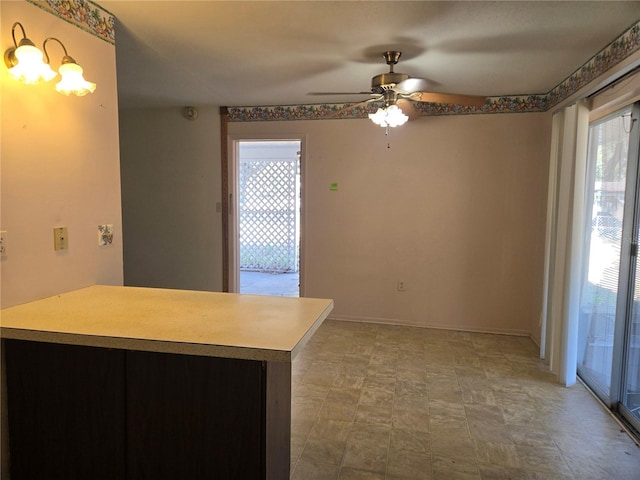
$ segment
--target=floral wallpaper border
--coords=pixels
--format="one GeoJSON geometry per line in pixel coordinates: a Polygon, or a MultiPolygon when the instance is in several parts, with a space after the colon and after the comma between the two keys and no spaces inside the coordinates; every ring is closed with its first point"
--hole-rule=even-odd
{"type": "Polygon", "coordinates": [[[78,27],[111,44],[115,44],[115,17],[105,9],[88,0],[25,0],[28,2],[78,27]]]}
{"type": "MultiPolygon", "coordinates": [[[[349,119],[366,118],[369,113],[374,113],[380,104],[372,102],[366,106],[356,107],[341,113],[341,110],[351,105],[350,103],[279,106],[228,107],[228,120],[233,122],[262,121],[309,120],[332,119],[349,119]]],[[[520,113],[545,112],[548,108],[546,95],[524,95],[518,96],[489,97],[487,103],[481,108],[429,103],[414,103],[414,107],[421,115],[428,116],[503,113],[520,113]]]]}
{"type": "MultiPolygon", "coordinates": [[[[552,90],[544,94],[490,97],[483,107],[464,107],[452,105],[425,103],[415,103],[416,110],[422,115],[430,116],[470,114],[519,113],[544,112],[568,98],[597,77],[640,50],[640,21],[638,21],[552,90]]],[[[379,105],[373,103],[363,107],[355,108],[339,113],[343,108],[352,104],[318,104],[279,106],[228,107],[228,120],[234,122],[258,121],[314,120],[321,119],[352,118],[366,118],[367,114],[375,111],[379,105]]],[[[89,0],[25,0],[47,11],[110,43],[115,45],[115,17],[105,9],[89,0]]]]}

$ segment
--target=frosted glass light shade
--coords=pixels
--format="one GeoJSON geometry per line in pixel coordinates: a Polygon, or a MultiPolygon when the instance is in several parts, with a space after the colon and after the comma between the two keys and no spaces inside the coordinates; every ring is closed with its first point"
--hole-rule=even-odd
{"type": "Polygon", "coordinates": [[[14,78],[27,84],[35,84],[42,80],[49,81],[57,75],[55,71],[52,70],[48,64],[43,62],[43,55],[42,51],[33,45],[26,44],[17,47],[13,53],[17,62],[13,67],[9,68],[9,72],[14,78]]]}
{"type": "Polygon", "coordinates": [[[56,85],[56,90],[61,93],[67,95],[73,93],[78,96],[83,96],[88,93],[92,93],[96,88],[96,84],[88,81],[84,79],[82,67],[75,63],[65,63],[60,66],[59,71],[62,78],[56,85]]]}
{"type": "Polygon", "coordinates": [[[400,108],[396,105],[391,105],[385,109],[380,108],[373,114],[369,114],[368,117],[376,124],[382,127],[394,127],[402,125],[408,120],[408,116],[404,114],[400,108]]]}

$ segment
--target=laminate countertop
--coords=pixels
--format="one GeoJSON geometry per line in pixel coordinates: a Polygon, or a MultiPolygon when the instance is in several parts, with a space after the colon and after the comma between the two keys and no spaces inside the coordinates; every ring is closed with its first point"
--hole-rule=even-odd
{"type": "Polygon", "coordinates": [[[0,310],[0,334],[2,338],[98,347],[253,360],[291,362],[333,309],[333,300],[327,299],[281,297],[134,287],[97,285],[0,310]]]}

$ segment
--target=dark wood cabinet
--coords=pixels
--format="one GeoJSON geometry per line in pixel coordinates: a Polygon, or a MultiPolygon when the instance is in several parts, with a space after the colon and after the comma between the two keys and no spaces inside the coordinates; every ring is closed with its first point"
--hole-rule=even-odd
{"type": "Polygon", "coordinates": [[[127,352],[127,423],[128,443],[127,466],[128,478],[139,480],[146,479],[254,479],[265,478],[261,470],[263,405],[262,362],[144,352],[127,352]]]}
{"type": "Polygon", "coordinates": [[[12,480],[37,479],[133,479],[137,480],[190,479],[284,479],[289,477],[290,405],[290,363],[270,362],[56,344],[16,340],[4,340],[6,352],[10,447],[12,480]]]}
{"type": "Polygon", "coordinates": [[[6,355],[11,475],[12,480],[81,479],[111,480],[125,478],[125,351],[14,340],[4,340],[4,346],[6,355]]]}

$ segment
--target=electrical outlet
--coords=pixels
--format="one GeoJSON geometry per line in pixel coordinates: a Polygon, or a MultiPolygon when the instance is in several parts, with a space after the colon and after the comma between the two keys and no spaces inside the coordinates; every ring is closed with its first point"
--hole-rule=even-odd
{"type": "Polygon", "coordinates": [[[401,292],[407,291],[406,290],[406,285],[404,281],[402,280],[398,280],[397,286],[397,290],[401,292]]]}
{"type": "Polygon", "coordinates": [[[5,257],[7,256],[7,231],[0,231],[0,257],[4,258],[5,257]]]}
{"type": "Polygon", "coordinates": [[[54,237],[54,251],[67,250],[68,248],[68,231],[67,227],[56,227],[53,229],[54,237]]]}

